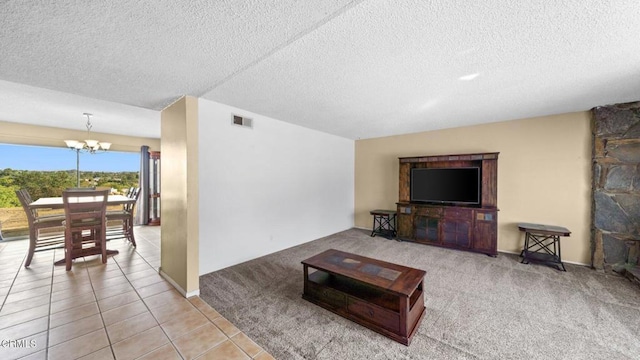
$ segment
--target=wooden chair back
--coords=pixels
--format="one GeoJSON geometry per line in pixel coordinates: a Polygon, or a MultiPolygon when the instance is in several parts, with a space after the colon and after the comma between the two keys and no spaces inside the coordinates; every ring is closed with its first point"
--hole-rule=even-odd
{"type": "Polygon", "coordinates": [[[26,189],[20,189],[16,190],[16,194],[27,216],[29,226],[33,225],[37,217],[37,214],[35,210],[30,209],[29,204],[33,201],[29,193],[26,189]]]}
{"type": "Polygon", "coordinates": [[[106,264],[106,210],[109,190],[67,190],[63,192],[63,201],[65,213],[65,258],[68,271],[71,267],[71,260],[78,257],[93,254],[102,254],[102,262],[106,264]],[[86,249],[85,245],[89,243],[93,243],[93,249],[86,249]]]}
{"type": "Polygon", "coordinates": [[[140,188],[131,188],[129,192],[127,193],[127,197],[131,199],[135,199],[135,202],[126,204],[123,207],[125,212],[132,213],[135,206],[138,200],[140,193],[140,188]]]}
{"type": "Polygon", "coordinates": [[[107,211],[107,220],[121,221],[122,226],[121,230],[114,230],[109,232],[110,238],[123,237],[129,240],[135,248],[136,244],[133,226],[134,226],[134,210],[140,194],[140,188],[130,188],[126,195],[127,197],[134,200],[133,202],[123,204],[122,209],[118,211],[107,211]]]}
{"type": "Polygon", "coordinates": [[[67,190],[63,192],[63,199],[66,222],[66,226],[72,229],[76,229],[88,227],[93,228],[98,225],[105,226],[106,207],[108,198],[108,190],[67,190]]]}
{"type": "Polygon", "coordinates": [[[58,247],[64,243],[63,238],[57,235],[45,237],[40,237],[39,233],[41,229],[47,229],[60,228],[64,220],[64,217],[59,215],[55,215],[40,217],[37,210],[30,207],[29,204],[33,202],[29,192],[25,189],[16,190],[16,194],[26,214],[29,228],[29,245],[28,254],[24,264],[25,268],[29,266],[33,258],[36,248],[42,248],[40,249],[58,247]]]}

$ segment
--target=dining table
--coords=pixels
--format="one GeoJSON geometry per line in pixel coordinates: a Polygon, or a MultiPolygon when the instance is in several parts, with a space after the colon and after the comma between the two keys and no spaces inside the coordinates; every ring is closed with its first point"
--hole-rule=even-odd
{"type": "MultiPolygon", "coordinates": [[[[64,209],[63,197],[44,197],[29,203],[29,208],[34,209],[64,209]]],[[[136,200],[123,195],[109,195],[107,201],[107,206],[123,205],[128,204],[132,204],[136,202],[136,200]]],[[[95,197],[86,197],[75,199],[71,198],[70,201],[94,201],[96,200],[101,201],[102,196],[97,196],[95,197]]],[[[120,252],[117,250],[111,250],[107,249],[107,255],[114,255],[120,252]]],[[[54,262],[55,265],[61,265],[65,264],[65,258],[54,262]]]]}
{"type": "MultiPolygon", "coordinates": [[[[43,197],[29,204],[30,209],[64,209],[63,197],[43,197]]],[[[136,200],[123,195],[109,195],[107,201],[107,206],[130,204],[136,203],[136,200]]],[[[75,201],[92,201],[92,197],[85,197],[87,198],[78,199],[75,201]]],[[[99,195],[94,198],[101,198],[99,195]]]]}

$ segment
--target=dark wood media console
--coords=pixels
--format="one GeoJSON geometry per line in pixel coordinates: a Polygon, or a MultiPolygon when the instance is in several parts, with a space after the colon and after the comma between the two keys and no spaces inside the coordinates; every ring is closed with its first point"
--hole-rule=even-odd
{"type": "Polygon", "coordinates": [[[425,313],[423,286],[424,271],[340,251],[331,249],[303,261],[304,270],[304,291],[302,298],[386,336],[405,345],[409,345],[425,313]]]}
{"type": "Polygon", "coordinates": [[[484,253],[493,256],[497,256],[497,162],[499,153],[470,154],[435,156],[405,157],[399,159],[399,201],[397,205],[397,237],[402,240],[484,253]],[[467,167],[478,167],[480,171],[481,182],[480,187],[480,204],[470,205],[416,203],[410,201],[411,175],[411,168],[465,168],[467,167]]]}

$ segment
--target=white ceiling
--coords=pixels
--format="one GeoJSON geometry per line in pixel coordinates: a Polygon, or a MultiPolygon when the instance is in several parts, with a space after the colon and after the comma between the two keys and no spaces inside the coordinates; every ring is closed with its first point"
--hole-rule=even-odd
{"type": "Polygon", "coordinates": [[[486,0],[479,2],[456,0],[362,0],[358,1],[238,0],[85,1],[19,2],[0,1],[0,120],[84,130],[83,112],[93,113],[93,131],[152,137],[160,137],[160,110],[183,95],[202,97],[303,126],[353,139],[376,137],[590,109],[594,106],[640,100],[640,2],[636,0],[531,0],[486,0]]]}

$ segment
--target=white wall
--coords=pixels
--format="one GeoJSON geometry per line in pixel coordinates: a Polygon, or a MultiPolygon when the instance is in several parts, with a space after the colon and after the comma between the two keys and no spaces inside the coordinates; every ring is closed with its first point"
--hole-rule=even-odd
{"type": "Polygon", "coordinates": [[[200,236],[199,255],[201,275],[351,228],[354,224],[354,141],[294,125],[208,100],[199,99],[199,142],[200,236]],[[231,124],[231,113],[253,119],[253,130],[231,124]]]}

